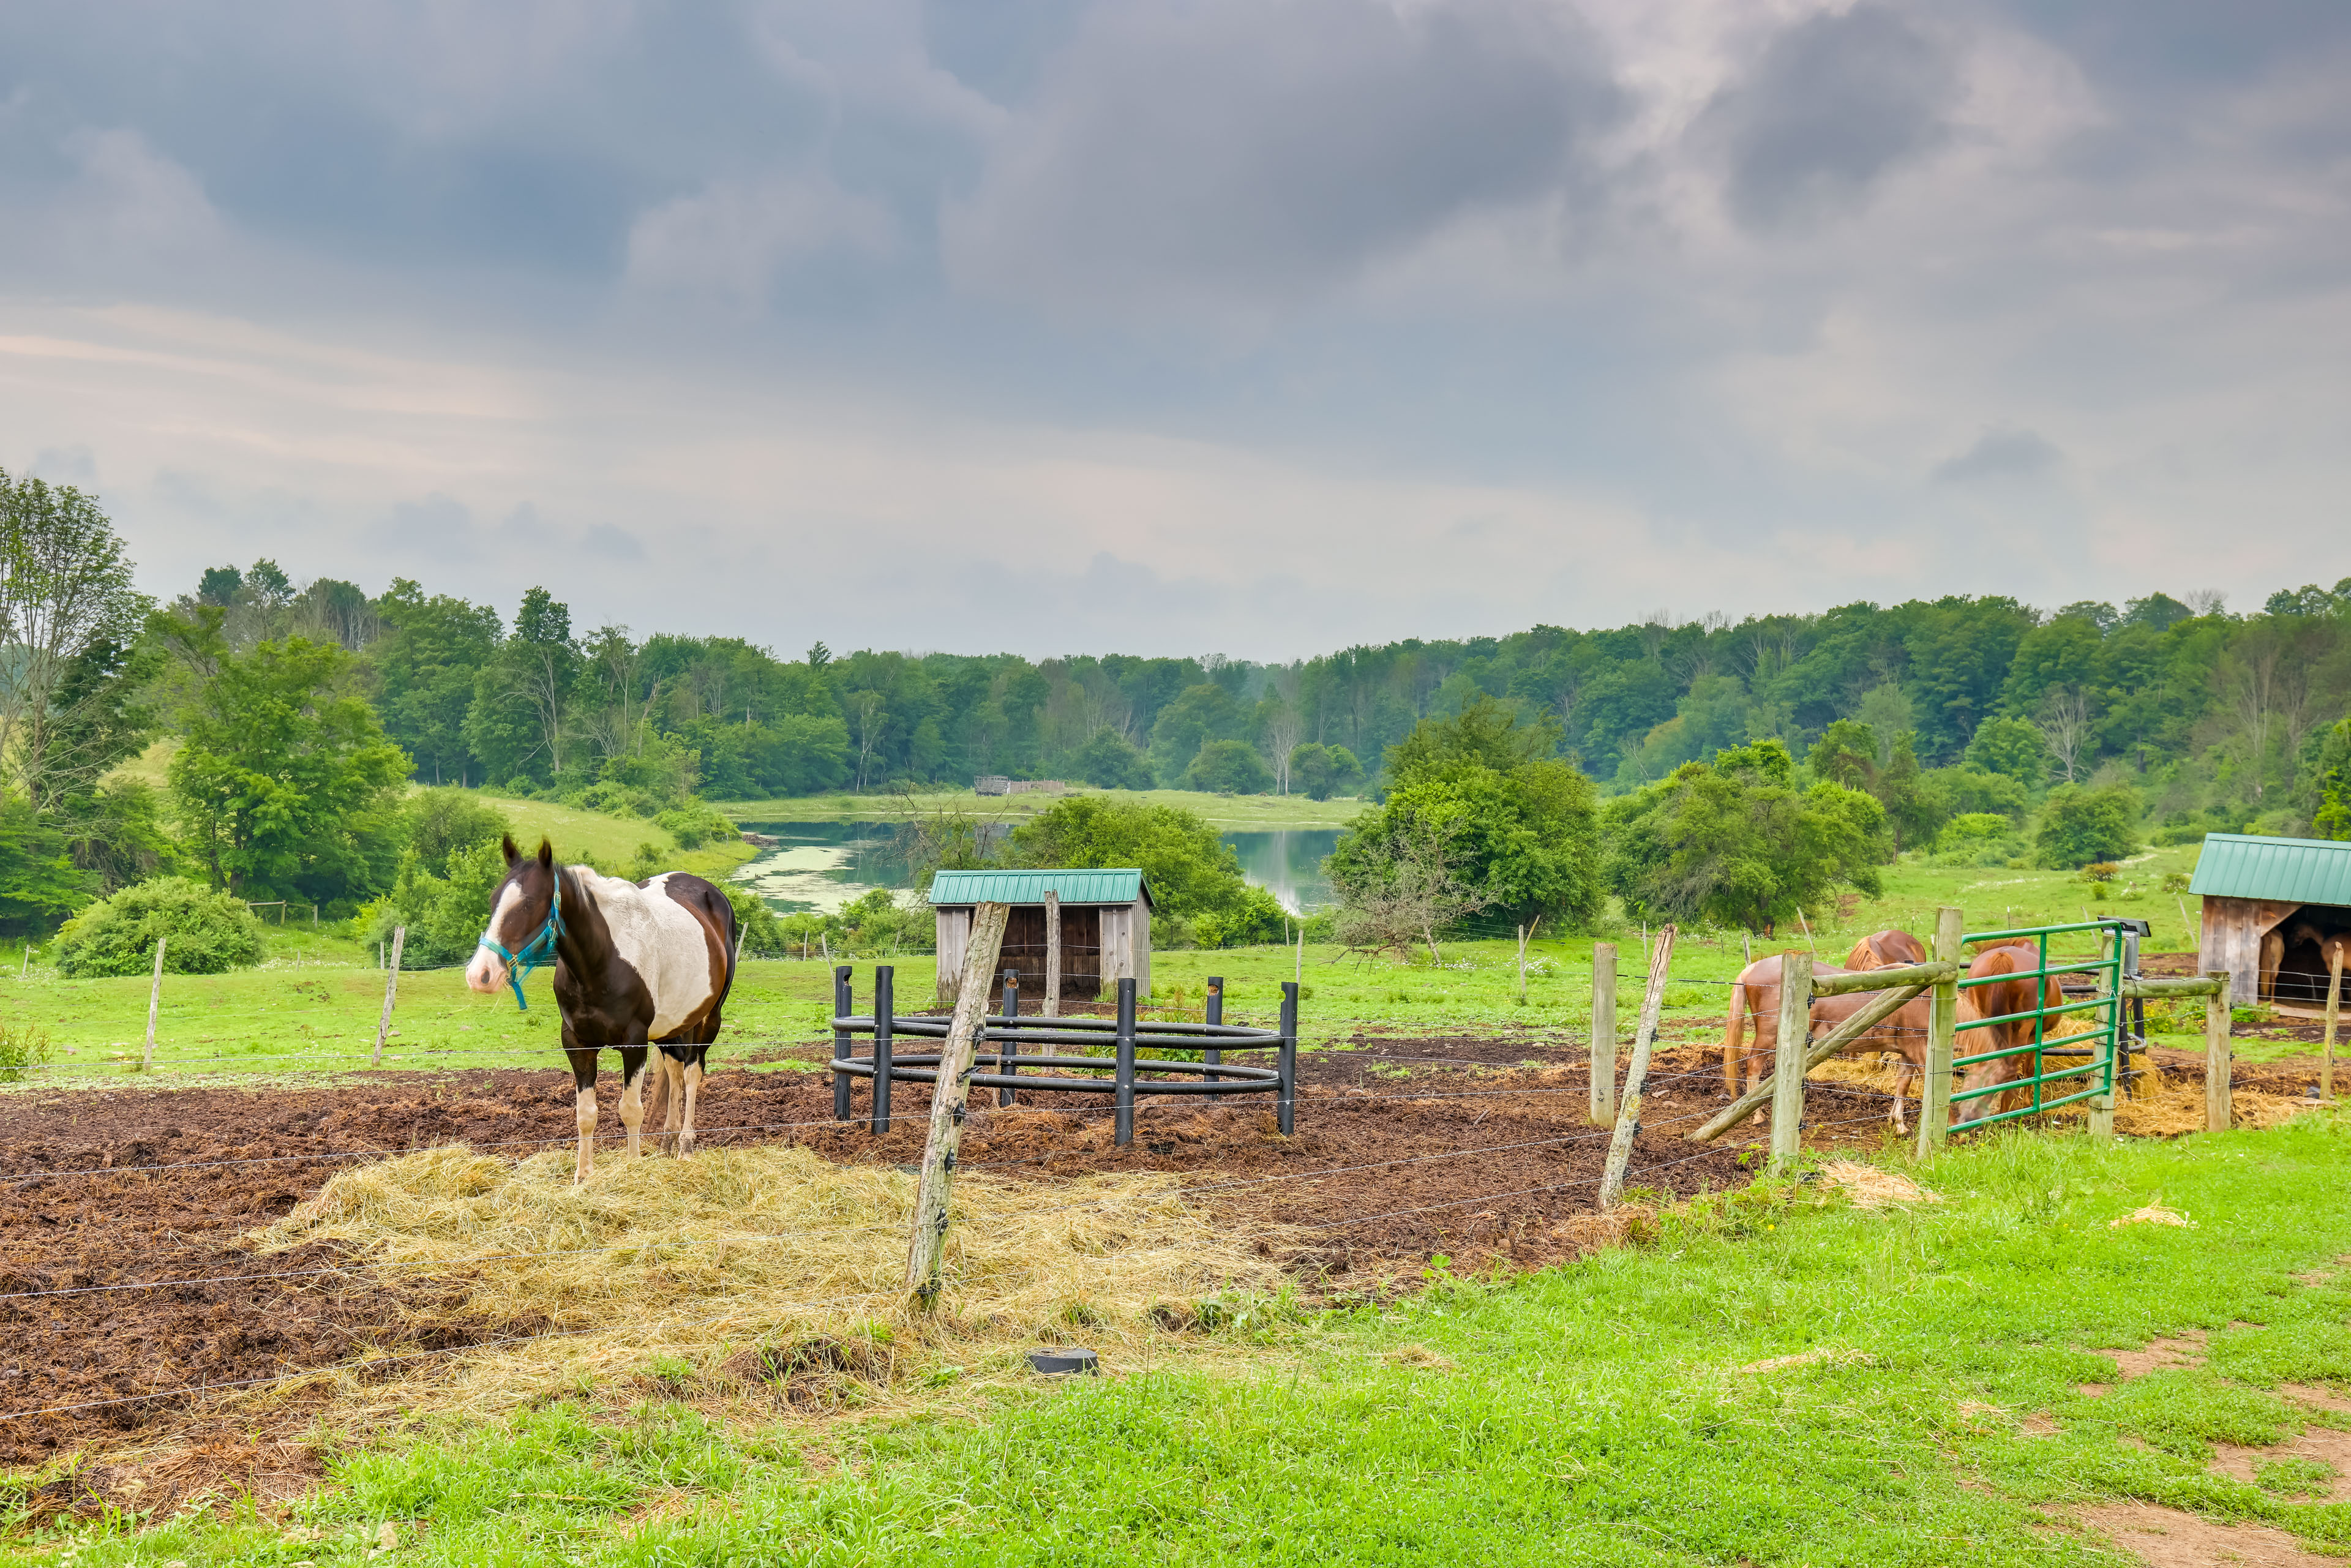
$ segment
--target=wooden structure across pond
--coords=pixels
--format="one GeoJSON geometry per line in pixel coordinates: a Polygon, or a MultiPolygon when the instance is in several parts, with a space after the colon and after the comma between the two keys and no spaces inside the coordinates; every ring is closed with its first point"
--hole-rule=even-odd
{"type": "Polygon", "coordinates": [[[935,875],[929,899],[935,907],[939,1001],[951,1004],[963,965],[975,907],[981,902],[1007,903],[1012,909],[998,967],[1017,972],[1020,992],[1042,1004],[1041,1012],[1056,1015],[1064,998],[1091,1002],[1114,992],[1119,979],[1134,979],[1140,995],[1149,996],[1152,894],[1139,869],[1131,868],[943,871],[935,875]]]}
{"type": "Polygon", "coordinates": [[[2315,1010],[2325,1005],[2330,977],[2329,946],[2351,932],[2351,842],[2208,833],[2189,890],[2203,900],[2199,966],[2206,972],[2227,970],[2233,977],[2231,1000],[2241,1006],[2265,1002],[2315,1010]]]}

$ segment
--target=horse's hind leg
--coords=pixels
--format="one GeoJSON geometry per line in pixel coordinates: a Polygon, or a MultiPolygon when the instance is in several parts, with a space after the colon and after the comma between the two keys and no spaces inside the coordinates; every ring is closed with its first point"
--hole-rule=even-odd
{"type": "Polygon", "coordinates": [[[683,1062],[665,1050],[658,1053],[664,1087],[663,1098],[665,1107],[665,1121],[660,1146],[664,1154],[675,1155],[681,1153],[678,1143],[685,1096],[683,1062]]]}
{"type": "Polygon", "coordinates": [[[677,1137],[676,1150],[678,1157],[684,1158],[692,1153],[695,1140],[694,1116],[703,1073],[704,1049],[695,1049],[690,1059],[678,1065],[682,1082],[683,1124],[677,1137]]]}
{"type": "Polygon", "coordinates": [[[632,1160],[641,1156],[641,1131],[643,1120],[642,1096],[647,1052],[644,1046],[620,1047],[624,1080],[624,1088],[621,1103],[621,1117],[626,1132],[626,1155],[632,1160]]]}

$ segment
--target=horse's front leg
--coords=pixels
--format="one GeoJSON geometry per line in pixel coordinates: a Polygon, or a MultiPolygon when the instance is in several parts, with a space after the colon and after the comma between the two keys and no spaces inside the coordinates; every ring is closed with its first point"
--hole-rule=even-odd
{"type": "Polygon", "coordinates": [[[641,1131],[644,1117],[642,1097],[648,1051],[644,1045],[619,1047],[624,1078],[624,1087],[621,1103],[621,1116],[626,1134],[626,1155],[632,1161],[641,1155],[641,1131]]]}
{"type": "Polygon", "coordinates": [[[663,1153],[673,1155],[682,1153],[678,1142],[684,1103],[684,1064],[666,1051],[659,1052],[658,1061],[663,1076],[665,1113],[661,1146],[663,1153]]]}
{"type": "Polygon", "coordinates": [[[695,1138],[694,1117],[703,1071],[703,1052],[697,1050],[690,1060],[677,1065],[682,1084],[683,1123],[677,1134],[676,1155],[682,1158],[692,1154],[695,1138]]]}
{"type": "Polygon", "coordinates": [[[595,1084],[598,1073],[598,1051],[593,1047],[580,1047],[568,1023],[563,1031],[564,1046],[575,1075],[575,1100],[578,1137],[575,1168],[575,1185],[584,1184],[593,1168],[593,1144],[598,1120],[595,1084]]]}
{"type": "Polygon", "coordinates": [[[1904,1099],[1914,1068],[1907,1056],[1896,1063],[1890,1114],[1896,1137],[1907,1135],[1904,1099]]]}

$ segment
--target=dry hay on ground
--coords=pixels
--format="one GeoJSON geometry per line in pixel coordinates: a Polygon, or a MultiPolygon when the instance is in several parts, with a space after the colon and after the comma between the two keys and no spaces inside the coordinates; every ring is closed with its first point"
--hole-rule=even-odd
{"type": "Polygon", "coordinates": [[[1050,1190],[974,1173],[957,1180],[941,1311],[912,1313],[904,1283],[915,1178],[887,1167],[836,1166],[801,1147],[759,1145],[700,1151],[692,1161],[608,1161],[584,1187],[571,1185],[571,1155],[555,1151],[514,1164],[455,1147],[431,1150],[345,1172],[262,1236],[266,1249],[332,1241],[381,1271],[439,1276],[464,1288],[467,1312],[547,1336],[403,1364],[372,1357],[319,1373],[367,1413],[507,1409],[566,1388],[650,1378],[661,1392],[728,1396],[839,1392],[853,1380],[870,1403],[907,1371],[941,1366],[1017,1373],[1023,1350],[1077,1333],[1112,1356],[1225,1291],[1268,1291],[1280,1284],[1280,1227],[1217,1221],[1174,1193],[1178,1178],[1157,1173],[1089,1176],[1050,1190]]]}

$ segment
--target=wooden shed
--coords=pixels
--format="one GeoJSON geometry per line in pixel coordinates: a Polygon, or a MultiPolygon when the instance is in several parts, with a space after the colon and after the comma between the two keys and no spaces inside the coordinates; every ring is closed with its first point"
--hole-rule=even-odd
{"type": "Polygon", "coordinates": [[[2200,967],[2232,972],[2232,1001],[2242,1006],[2266,1001],[2295,1008],[2323,1009],[2329,977],[2322,944],[2327,937],[2351,931],[2351,842],[2210,833],[2206,838],[2189,891],[2202,898],[2200,967]]]}
{"type": "Polygon", "coordinates": [[[950,1001],[965,959],[974,908],[979,902],[1001,902],[1012,906],[998,969],[1018,969],[1023,998],[1043,998],[1048,960],[1047,894],[1056,895],[1060,912],[1061,998],[1090,1001],[1121,978],[1134,978],[1139,994],[1149,994],[1152,895],[1138,868],[1006,871],[940,871],[935,876],[929,897],[935,908],[940,1000],[950,1001]]]}

